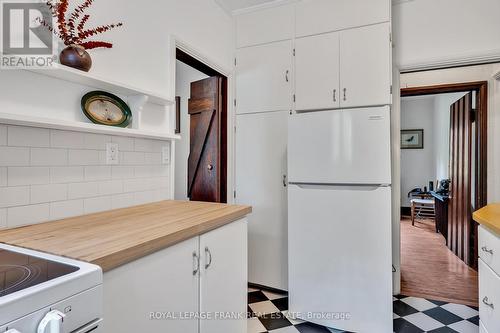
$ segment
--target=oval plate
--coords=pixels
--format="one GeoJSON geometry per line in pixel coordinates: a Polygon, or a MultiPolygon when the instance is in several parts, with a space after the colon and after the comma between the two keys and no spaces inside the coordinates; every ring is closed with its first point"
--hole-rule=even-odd
{"type": "Polygon", "coordinates": [[[120,98],[110,93],[102,91],[91,91],[83,96],[81,102],[82,110],[88,119],[97,124],[120,127],[127,127],[132,119],[132,114],[128,105],[120,98]]]}

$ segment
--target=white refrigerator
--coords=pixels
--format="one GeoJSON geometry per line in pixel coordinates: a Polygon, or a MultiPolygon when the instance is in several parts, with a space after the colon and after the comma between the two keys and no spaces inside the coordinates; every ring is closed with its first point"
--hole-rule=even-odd
{"type": "Polygon", "coordinates": [[[354,332],[386,333],[392,331],[391,189],[390,110],[388,106],[359,109],[348,109],[297,113],[290,116],[288,134],[288,167],[289,187],[288,191],[289,229],[289,297],[291,314],[301,319],[329,327],[354,332]]]}

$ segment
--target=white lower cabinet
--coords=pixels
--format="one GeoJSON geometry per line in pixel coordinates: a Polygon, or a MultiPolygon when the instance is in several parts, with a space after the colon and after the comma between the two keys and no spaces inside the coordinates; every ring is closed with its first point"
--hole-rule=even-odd
{"type": "Polygon", "coordinates": [[[246,333],[246,317],[238,320],[227,320],[225,312],[246,313],[247,273],[246,243],[247,233],[247,219],[241,219],[202,235],[185,241],[112,270],[104,274],[104,331],[109,333],[166,332],[198,333],[223,332],[246,333]]]}
{"type": "Polygon", "coordinates": [[[479,226],[479,244],[480,248],[479,252],[480,256],[479,265],[479,312],[481,324],[480,327],[481,332],[500,332],[500,279],[499,272],[496,268],[498,264],[496,256],[497,249],[500,249],[500,238],[490,231],[482,226],[479,226]]]}

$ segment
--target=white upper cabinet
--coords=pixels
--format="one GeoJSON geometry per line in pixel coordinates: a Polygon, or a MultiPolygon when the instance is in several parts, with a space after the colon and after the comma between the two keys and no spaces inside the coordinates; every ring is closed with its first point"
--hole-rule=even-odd
{"type": "Polygon", "coordinates": [[[292,5],[284,5],[243,14],[236,16],[237,48],[291,39],[294,37],[294,13],[295,7],[292,5]]]}
{"type": "Polygon", "coordinates": [[[317,34],[372,24],[386,22],[390,22],[391,8],[391,0],[302,0],[296,4],[296,36],[299,37],[317,34]]]}
{"type": "Polygon", "coordinates": [[[390,38],[390,23],[376,25],[342,31],[340,35],[340,77],[341,99],[340,104],[341,108],[352,107],[382,105],[392,104],[391,87],[392,75],[391,54],[392,50],[390,38]]]}
{"type": "Polygon", "coordinates": [[[316,109],[339,108],[339,80],[339,33],[330,33],[328,34],[296,39],[295,51],[296,105],[296,110],[316,109]]]}
{"type": "Polygon", "coordinates": [[[241,114],[248,113],[290,110],[292,102],[292,51],[292,41],[284,41],[263,45],[244,48],[237,50],[236,83],[236,113],[241,114]]]}

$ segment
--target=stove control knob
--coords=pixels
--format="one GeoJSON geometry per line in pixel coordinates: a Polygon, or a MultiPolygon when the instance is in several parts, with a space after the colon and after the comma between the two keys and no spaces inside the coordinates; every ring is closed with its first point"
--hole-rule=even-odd
{"type": "Polygon", "coordinates": [[[65,315],[61,312],[57,310],[53,310],[48,312],[38,325],[37,333],[62,333],[62,324],[64,320],[65,315]]]}

